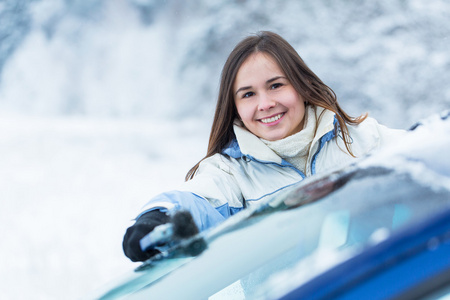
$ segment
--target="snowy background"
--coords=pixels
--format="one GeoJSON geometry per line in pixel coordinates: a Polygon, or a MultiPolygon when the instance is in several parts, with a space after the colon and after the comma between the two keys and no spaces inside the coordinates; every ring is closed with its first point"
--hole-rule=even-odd
{"type": "Polygon", "coordinates": [[[0,0],[0,199],[2,206],[0,213],[0,299],[79,299],[136,267],[122,254],[121,243],[125,230],[142,205],[155,194],[176,187],[190,167],[205,154],[221,69],[228,54],[240,39],[259,30],[273,30],[285,37],[298,51],[307,63],[336,93],[343,107],[353,115],[366,112],[388,126],[406,129],[417,120],[450,107],[450,2],[443,0],[328,1],[224,0],[213,1],[155,0],[33,0],[0,0]]]}

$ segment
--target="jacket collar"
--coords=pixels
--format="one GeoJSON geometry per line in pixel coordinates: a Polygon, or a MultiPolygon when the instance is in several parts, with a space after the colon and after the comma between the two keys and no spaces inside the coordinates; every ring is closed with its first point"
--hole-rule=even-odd
{"type": "MultiPolygon", "coordinates": [[[[234,158],[250,157],[260,161],[277,163],[282,165],[283,161],[281,157],[280,157],[266,145],[256,136],[243,127],[239,122],[235,122],[233,127],[236,138],[221,152],[234,158]]],[[[320,107],[316,107],[317,127],[317,132],[311,146],[311,150],[320,139],[324,135],[334,130],[336,120],[333,112],[320,107]]]]}

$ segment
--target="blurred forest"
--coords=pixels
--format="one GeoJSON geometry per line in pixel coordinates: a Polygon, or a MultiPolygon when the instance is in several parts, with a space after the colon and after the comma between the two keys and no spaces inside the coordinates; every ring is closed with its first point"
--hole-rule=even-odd
{"type": "Polygon", "coordinates": [[[262,30],[272,30],[282,35],[293,45],[316,74],[335,91],[344,108],[355,116],[366,111],[387,125],[406,128],[417,120],[450,107],[450,2],[442,0],[333,1],[329,0],[307,1],[220,0],[216,1],[152,0],[96,0],[86,1],[42,0],[2,0],[0,6],[0,112],[38,115],[79,115],[93,117],[160,118],[176,120],[188,117],[200,117],[210,122],[214,109],[221,69],[228,54],[238,41],[249,34],[262,30]]]}

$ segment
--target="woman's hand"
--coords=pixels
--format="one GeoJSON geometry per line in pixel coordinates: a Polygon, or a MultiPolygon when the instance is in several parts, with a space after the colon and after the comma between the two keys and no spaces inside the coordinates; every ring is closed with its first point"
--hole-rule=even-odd
{"type": "Polygon", "coordinates": [[[154,210],[146,213],[139,217],[134,225],[128,228],[125,234],[123,241],[123,249],[125,254],[128,258],[134,262],[140,261],[144,261],[159,253],[159,251],[154,249],[146,252],[142,252],[140,245],[140,240],[146,235],[152,231],[156,227],[163,224],[167,223],[170,219],[166,214],[158,210],[154,210]]]}

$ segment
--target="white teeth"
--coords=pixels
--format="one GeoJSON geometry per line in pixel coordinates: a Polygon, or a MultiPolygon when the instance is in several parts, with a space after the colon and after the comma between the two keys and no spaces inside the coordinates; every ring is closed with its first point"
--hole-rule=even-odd
{"type": "Polygon", "coordinates": [[[283,113],[280,113],[280,114],[270,118],[262,119],[261,118],[261,122],[266,123],[271,123],[276,121],[280,119],[283,115],[283,113]]]}

